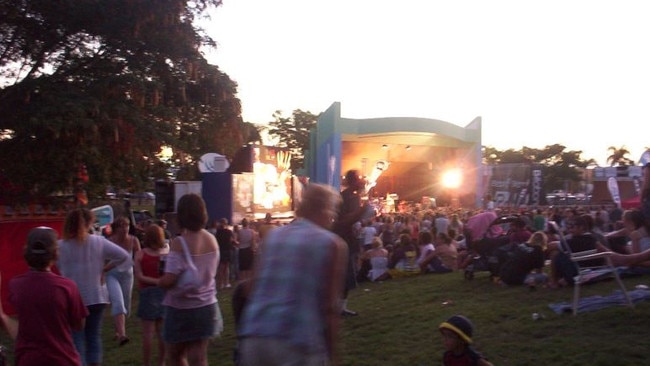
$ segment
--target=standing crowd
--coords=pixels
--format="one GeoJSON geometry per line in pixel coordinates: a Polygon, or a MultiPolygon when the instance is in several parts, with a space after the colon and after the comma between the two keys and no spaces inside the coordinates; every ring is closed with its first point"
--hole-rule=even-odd
{"type": "MultiPolygon", "coordinates": [[[[441,274],[462,270],[472,273],[483,254],[478,247],[487,238],[509,248],[493,277],[498,284],[553,288],[568,285],[574,276],[566,267],[565,243],[574,251],[589,249],[612,252],[613,264],[646,274],[650,265],[650,200],[650,179],[645,179],[643,208],[623,211],[616,206],[541,207],[530,210],[503,210],[490,205],[478,210],[409,206],[396,213],[377,213],[369,203],[361,201],[365,183],[356,169],[346,173],[341,193],[326,185],[311,183],[304,188],[293,220],[287,224],[274,223],[270,214],[259,224],[245,220],[231,228],[227,219],[210,220],[202,197],[190,193],[180,198],[177,209],[178,232],[171,236],[163,222],[147,224],[140,239],[131,234],[129,218],[116,218],[109,237],[92,234],[95,219],[91,211],[81,208],[68,212],[60,239],[54,230],[43,227],[31,229],[23,252],[30,271],[9,281],[9,300],[17,311],[15,318],[7,315],[0,306],[2,325],[15,340],[15,365],[100,365],[102,361],[102,322],[105,309],[110,306],[116,345],[121,346],[132,341],[126,331],[126,320],[131,312],[133,286],[138,289],[137,315],[142,324],[142,365],[208,365],[207,352],[209,340],[222,332],[223,324],[216,291],[233,288],[233,303],[238,343],[235,352],[236,365],[316,365],[339,364],[337,341],[341,317],[360,315],[348,307],[348,294],[361,281],[381,281],[430,273],[441,274]]],[[[444,364],[491,364],[471,346],[473,326],[469,319],[459,314],[440,323],[439,329],[445,347],[444,364]]]]}
{"type": "Polygon", "coordinates": [[[109,304],[114,325],[114,340],[119,347],[131,341],[126,332],[126,320],[131,312],[133,286],[137,286],[139,299],[136,314],[141,321],[142,333],[142,365],[207,365],[207,347],[210,339],[219,334],[223,328],[223,321],[217,300],[216,272],[220,262],[220,252],[216,237],[205,229],[208,219],[205,204],[200,196],[188,193],[178,201],[177,219],[180,232],[173,238],[164,231],[165,223],[147,225],[143,230],[142,244],[136,235],[129,234],[131,223],[127,217],[119,217],[112,223],[109,237],[93,234],[94,214],[85,208],[74,209],[67,213],[61,237],[52,228],[40,227],[30,230],[24,250],[24,257],[30,271],[9,281],[9,300],[16,309],[16,317],[8,316],[0,306],[2,324],[15,341],[15,365],[101,365],[103,357],[102,326],[105,310],[109,304]],[[191,281],[182,280],[191,273],[191,281]]]}

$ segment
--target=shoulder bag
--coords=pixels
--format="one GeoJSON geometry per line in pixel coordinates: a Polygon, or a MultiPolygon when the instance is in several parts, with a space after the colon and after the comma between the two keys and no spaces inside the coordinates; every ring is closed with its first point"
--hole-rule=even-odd
{"type": "Polygon", "coordinates": [[[178,287],[187,290],[198,288],[200,285],[200,278],[198,270],[194,263],[192,259],[188,248],[185,239],[181,236],[179,236],[184,255],[185,260],[188,266],[179,276],[176,285],[178,287]]]}

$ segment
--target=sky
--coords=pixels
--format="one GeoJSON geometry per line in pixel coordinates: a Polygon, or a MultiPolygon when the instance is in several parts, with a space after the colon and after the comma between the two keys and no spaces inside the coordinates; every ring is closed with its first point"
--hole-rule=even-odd
{"type": "Polygon", "coordinates": [[[223,0],[223,5],[213,11],[211,20],[200,23],[217,42],[217,49],[206,50],[207,60],[237,81],[244,121],[263,124],[273,120],[272,114],[278,109],[287,117],[295,108],[319,114],[335,102],[340,102],[343,118],[418,117],[438,119],[464,127],[479,115],[482,119],[482,144],[500,149],[543,148],[548,145],[562,144],[569,150],[581,150],[583,159],[593,159],[605,167],[610,146],[628,148],[631,158],[637,161],[646,147],[650,147],[648,108],[650,104],[650,21],[650,1],[552,0],[539,1],[337,0],[223,0]]]}

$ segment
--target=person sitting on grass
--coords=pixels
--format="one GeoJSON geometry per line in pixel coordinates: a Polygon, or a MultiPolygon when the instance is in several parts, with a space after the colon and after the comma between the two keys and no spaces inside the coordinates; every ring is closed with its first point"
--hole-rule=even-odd
{"type": "Polygon", "coordinates": [[[547,235],[542,231],[537,231],[524,243],[518,244],[512,255],[503,265],[499,273],[499,276],[502,283],[508,285],[519,285],[526,284],[533,289],[538,285],[543,285],[547,283],[548,278],[544,272],[545,251],[547,243],[547,235]]]}
{"type": "Polygon", "coordinates": [[[461,315],[454,315],[439,325],[439,329],[441,333],[445,350],[443,357],[443,366],[467,365],[488,366],[493,365],[480,353],[475,350],[472,346],[473,325],[469,319],[461,315]]]}
{"type": "MultiPolygon", "coordinates": [[[[576,217],[574,223],[570,226],[571,236],[566,242],[572,253],[580,252],[590,250],[596,250],[599,252],[608,252],[612,263],[616,267],[650,267],[650,249],[639,253],[627,254],[622,254],[613,252],[599,241],[596,236],[591,233],[591,220],[588,214],[576,217]]],[[[559,250],[560,246],[557,245],[558,251],[551,259],[552,270],[551,282],[548,284],[553,287],[573,285],[573,280],[577,273],[577,269],[567,253],[559,250]]],[[[581,262],[581,266],[596,266],[604,264],[604,258],[597,258],[587,261],[581,262]]]]}
{"type": "Polygon", "coordinates": [[[428,253],[425,258],[419,263],[420,270],[424,273],[446,273],[454,271],[458,268],[458,259],[457,261],[458,253],[454,241],[445,233],[438,233],[435,248],[436,249],[428,253]]]}
{"type": "Polygon", "coordinates": [[[389,262],[389,272],[392,277],[403,277],[418,274],[419,270],[418,266],[416,262],[417,258],[417,247],[412,243],[410,234],[404,233],[400,235],[398,246],[394,251],[389,262]]]}
{"type": "Polygon", "coordinates": [[[379,237],[375,237],[372,242],[372,248],[369,250],[364,252],[363,259],[368,261],[370,269],[367,274],[368,279],[372,281],[382,281],[390,278],[390,275],[388,271],[388,252],[385,248],[384,250],[382,241],[379,237]]]}
{"type": "Polygon", "coordinates": [[[417,260],[417,264],[419,265],[426,259],[429,254],[435,250],[435,247],[433,243],[433,236],[431,231],[420,231],[418,238],[418,244],[419,256],[417,260]]]}

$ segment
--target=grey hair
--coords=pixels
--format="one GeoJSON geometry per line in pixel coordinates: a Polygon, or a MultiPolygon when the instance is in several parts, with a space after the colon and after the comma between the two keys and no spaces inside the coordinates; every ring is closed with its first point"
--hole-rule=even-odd
{"type": "Polygon", "coordinates": [[[296,211],[296,215],[300,217],[311,218],[321,216],[325,210],[336,211],[341,201],[341,197],[338,191],[336,191],[332,186],[316,183],[309,183],[304,189],[302,193],[302,199],[296,211]]]}

